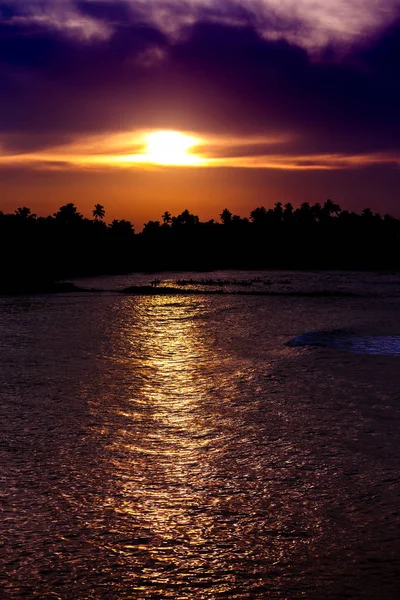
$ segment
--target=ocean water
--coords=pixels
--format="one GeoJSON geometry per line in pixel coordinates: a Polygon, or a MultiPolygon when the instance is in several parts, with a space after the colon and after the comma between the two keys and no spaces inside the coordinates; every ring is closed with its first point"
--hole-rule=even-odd
{"type": "Polygon", "coordinates": [[[400,597],[400,276],[391,274],[341,273],[243,273],[137,275],[83,280],[79,284],[109,291],[81,294],[0,298],[0,599],[32,598],[72,600],[123,599],[307,598],[393,600],[400,597]],[[232,291],[253,280],[248,289],[274,290],[290,296],[205,295],[168,297],[123,296],[115,291],[129,285],[146,283],[157,277],[170,286],[182,279],[201,281],[224,280],[223,290],[232,291]],[[306,297],[302,293],[339,290],[343,296],[306,297]]]}

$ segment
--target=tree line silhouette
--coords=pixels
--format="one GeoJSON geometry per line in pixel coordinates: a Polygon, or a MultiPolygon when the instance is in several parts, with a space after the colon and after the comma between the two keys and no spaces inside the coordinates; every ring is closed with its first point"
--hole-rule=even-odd
{"type": "Polygon", "coordinates": [[[270,210],[262,206],[253,209],[248,218],[235,215],[227,208],[221,211],[219,223],[213,220],[202,222],[198,216],[186,210],[174,217],[166,210],[159,221],[148,221],[140,233],[135,233],[133,224],[127,220],[114,220],[108,225],[105,221],[105,208],[99,204],[95,204],[91,219],[84,217],[73,203],[64,204],[53,216],[37,217],[28,207],[21,207],[11,214],[0,213],[0,245],[2,253],[2,289],[18,281],[48,281],[67,277],[136,271],[240,269],[398,269],[400,265],[400,220],[388,214],[382,216],[366,208],[360,213],[343,210],[339,204],[328,200],[323,204],[302,203],[297,209],[291,204],[276,203],[270,210]]]}
{"type": "Polygon", "coordinates": [[[306,202],[295,209],[291,203],[284,204],[277,202],[273,208],[258,207],[250,212],[249,218],[242,218],[226,208],[220,213],[220,222],[211,221],[201,222],[198,217],[186,210],[174,218],[168,211],[162,215],[161,221],[150,221],[145,224],[142,234],[141,246],[144,256],[148,256],[151,262],[158,263],[163,269],[173,265],[182,269],[202,269],[229,268],[252,269],[396,269],[400,267],[400,220],[387,214],[382,216],[367,208],[360,213],[343,210],[341,206],[329,199],[323,204],[317,203],[312,205],[306,202]]]}

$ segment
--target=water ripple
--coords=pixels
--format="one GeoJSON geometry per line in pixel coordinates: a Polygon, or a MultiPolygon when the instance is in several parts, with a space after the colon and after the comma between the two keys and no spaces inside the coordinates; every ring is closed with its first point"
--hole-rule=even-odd
{"type": "MultiPolygon", "coordinates": [[[[0,561],[4,598],[62,598],[66,600],[131,599],[298,598],[397,598],[400,548],[398,542],[400,512],[398,383],[395,368],[382,356],[378,370],[357,361],[358,356],[333,353],[330,361],[316,352],[294,352],[284,341],[312,319],[327,327],[343,322],[343,304],[330,301],[329,319],[325,301],[202,297],[180,299],[101,296],[41,299],[0,304],[0,324],[5,334],[0,348],[1,420],[0,454],[1,534],[2,551],[0,561]]],[[[369,301],[364,307],[369,319],[374,319],[369,301]]]]}

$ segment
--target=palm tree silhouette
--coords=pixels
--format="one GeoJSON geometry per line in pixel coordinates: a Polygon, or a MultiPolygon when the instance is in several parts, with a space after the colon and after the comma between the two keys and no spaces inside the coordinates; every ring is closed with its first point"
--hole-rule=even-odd
{"type": "Polygon", "coordinates": [[[309,203],[307,202],[303,202],[300,207],[296,210],[295,214],[297,219],[299,223],[303,224],[310,224],[314,222],[314,217],[312,209],[309,203]]]}
{"type": "Polygon", "coordinates": [[[331,199],[327,199],[327,200],[324,204],[323,208],[329,218],[333,213],[337,216],[340,216],[339,215],[342,210],[339,204],[334,203],[331,199]]]}
{"type": "Polygon", "coordinates": [[[103,219],[105,216],[105,207],[100,204],[95,204],[94,209],[92,213],[95,220],[103,220],[103,219]]]}
{"type": "Polygon", "coordinates": [[[283,206],[281,202],[277,202],[274,207],[273,212],[275,219],[279,222],[281,222],[283,219],[283,206]]]}
{"type": "Polygon", "coordinates": [[[170,224],[172,221],[172,217],[170,212],[169,211],[165,211],[163,215],[162,214],[162,218],[164,225],[170,225],[170,224]]]}
{"type": "Polygon", "coordinates": [[[292,204],[290,203],[286,203],[284,206],[283,216],[284,220],[284,221],[288,222],[292,220],[294,212],[294,208],[292,204]]]}

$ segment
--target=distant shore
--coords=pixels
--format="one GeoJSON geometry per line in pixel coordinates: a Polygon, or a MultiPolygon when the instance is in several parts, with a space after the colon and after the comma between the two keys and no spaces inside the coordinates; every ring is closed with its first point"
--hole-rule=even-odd
{"type": "Polygon", "coordinates": [[[92,291],[76,285],[71,282],[64,282],[46,281],[40,280],[34,281],[28,280],[30,281],[8,281],[0,283],[0,295],[7,296],[20,295],[51,294],[87,292],[92,291]]]}
{"type": "Polygon", "coordinates": [[[294,292],[266,291],[256,290],[244,291],[242,290],[228,291],[220,289],[215,290],[205,289],[207,290],[191,289],[187,289],[159,286],[161,287],[145,286],[132,286],[119,291],[119,293],[130,295],[172,296],[177,295],[216,295],[264,296],[322,297],[351,297],[356,295],[352,293],[344,292],[339,291],[335,292],[324,290],[312,292],[294,292]]]}
{"type": "MultiPolygon", "coordinates": [[[[53,293],[79,290],[53,282],[85,277],[129,273],[188,272],[288,270],[354,271],[359,270],[391,271],[400,269],[400,220],[390,215],[379,215],[366,207],[360,214],[346,210],[331,200],[327,200],[323,205],[304,203],[296,208],[291,204],[276,203],[273,208],[257,207],[246,217],[235,215],[226,208],[219,215],[220,221],[203,221],[187,209],[175,216],[166,211],[159,221],[149,221],[138,234],[132,223],[124,219],[105,223],[105,208],[101,205],[95,204],[92,219],[84,217],[73,203],[64,204],[54,215],[37,216],[27,207],[19,207],[14,213],[6,214],[0,211],[0,247],[4,258],[0,270],[0,293],[53,293]]],[[[176,294],[181,292],[136,290],[129,293],[176,294]]]]}
{"type": "Polygon", "coordinates": [[[119,290],[95,289],[82,287],[70,282],[47,282],[25,283],[21,282],[0,288],[0,295],[5,296],[34,295],[75,294],[94,293],[98,294],[105,293],[109,293],[136,296],[208,296],[213,295],[222,296],[226,295],[245,296],[290,297],[341,297],[346,298],[359,296],[357,294],[350,292],[326,290],[306,291],[277,291],[253,289],[248,290],[204,289],[195,289],[157,285],[142,285],[132,286],[119,290]]]}

